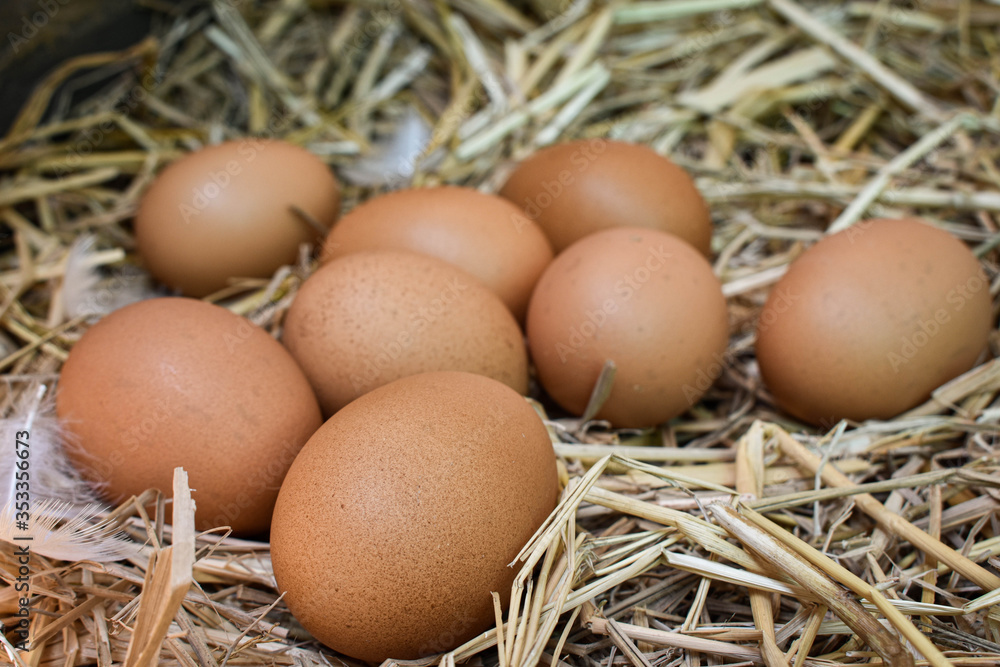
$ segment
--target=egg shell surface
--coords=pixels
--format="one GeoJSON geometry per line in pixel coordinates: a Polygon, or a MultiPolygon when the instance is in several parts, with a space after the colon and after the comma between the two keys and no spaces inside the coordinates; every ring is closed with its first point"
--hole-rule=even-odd
{"type": "Polygon", "coordinates": [[[332,259],[363,250],[392,249],[413,251],[436,257],[467,271],[497,293],[518,320],[522,320],[533,288],[538,278],[553,256],[548,240],[538,225],[526,217],[521,209],[506,199],[465,187],[443,186],[400,190],[368,200],[355,208],[336,223],[324,244],[324,258],[332,259]]]}
{"type": "Polygon", "coordinates": [[[295,263],[301,243],[317,243],[336,219],[340,205],[340,186],[328,166],[304,148],[278,140],[247,138],[203,148],[179,158],[160,173],[144,193],[135,220],[136,245],[144,264],[155,278],[188,296],[202,297],[226,287],[230,278],[269,278],[280,266],[295,263]],[[312,225],[296,209],[313,221],[312,225]]]}
{"type": "Polygon", "coordinates": [[[916,219],[879,219],[862,221],[845,230],[822,239],[795,260],[771,292],[759,318],[756,351],[762,377],[778,404],[786,411],[807,422],[832,428],[839,420],[889,419],[925,401],[935,388],[971,368],[985,347],[993,321],[989,283],[980,263],[965,245],[948,233],[916,219]]]}
{"type": "Polygon", "coordinates": [[[364,395],[330,418],[303,448],[284,481],[275,510],[271,538],[271,556],[278,587],[293,614],[317,639],[345,655],[376,663],[388,658],[412,659],[451,649],[494,625],[492,592],[498,592],[506,606],[517,567],[507,567],[556,505],[558,485],[554,452],[544,423],[521,395],[493,379],[462,372],[436,372],[405,377],[364,395]]]}
{"type": "Polygon", "coordinates": [[[602,231],[583,238],[558,255],[540,279],[529,306],[526,326],[529,347],[541,384],[555,401],[575,415],[582,415],[606,359],[614,361],[618,369],[611,392],[597,416],[619,427],[647,427],[666,421],[693,406],[717,379],[728,340],[727,306],[719,282],[705,258],[690,245],[673,235],[655,230],[623,227],[602,231]]]}
{"type": "Polygon", "coordinates": [[[89,329],[72,348],[61,372],[57,395],[57,413],[71,438],[67,453],[88,480],[95,484],[107,501],[115,503],[154,487],[170,495],[174,468],[180,466],[188,472],[196,507],[196,527],[201,530],[230,525],[237,534],[252,534],[266,530],[281,481],[300,448],[322,423],[319,407],[306,378],[286,350],[263,329],[221,307],[189,298],[156,298],[129,305],[106,316],[89,329]]]}
{"type": "Polygon", "coordinates": [[[548,237],[557,254],[585,236],[601,230],[623,226],[648,228],[676,234],[707,257],[711,251],[712,224],[708,206],[686,171],[669,159],[642,145],[597,138],[569,142],[546,147],[536,152],[519,164],[500,191],[500,195],[522,207],[530,218],[536,221],[548,237]]]}
{"type": "Polygon", "coordinates": [[[350,254],[325,264],[304,282],[286,316],[283,341],[311,382],[327,417],[364,393],[402,377],[437,370],[460,370],[489,376],[524,394],[528,388],[528,361],[523,336],[517,322],[498,296],[468,273],[437,258],[406,251],[378,250],[350,254]]]}

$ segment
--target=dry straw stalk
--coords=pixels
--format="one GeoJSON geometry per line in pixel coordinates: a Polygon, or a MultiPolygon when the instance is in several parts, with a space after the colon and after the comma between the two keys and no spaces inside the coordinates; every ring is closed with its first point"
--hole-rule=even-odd
{"type": "MultiPolygon", "coordinates": [[[[688,412],[660,428],[626,432],[536,406],[547,421],[566,485],[558,508],[511,565],[519,569],[508,612],[497,611],[497,626],[443,655],[426,656],[412,665],[672,667],[717,664],[817,667],[900,664],[977,667],[1000,664],[1000,452],[999,337],[981,365],[936,390],[928,402],[893,420],[820,429],[796,423],[774,407],[752,356],[756,322],[768,290],[806,246],[870,216],[920,215],[967,243],[983,263],[994,299],[1000,290],[1000,82],[997,65],[1000,8],[980,0],[834,3],[823,0],[529,0],[376,1],[142,2],[158,17],[154,35],[123,51],[70,59],[41,80],[0,143],[0,403],[7,419],[39,383],[54,383],[72,345],[94,320],[75,311],[81,302],[109,306],[151,289],[135,255],[130,221],[143,190],[165,164],[201,144],[249,135],[277,137],[307,147],[347,178],[361,161],[377,156],[397,129],[415,120],[429,139],[422,153],[384,165],[385,183],[344,187],[344,209],[391,187],[449,183],[496,191],[516,161],[545,144],[570,138],[606,137],[648,144],[690,170],[713,210],[715,268],[728,298],[732,339],[709,393],[688,412]],[[62,84],[81,71],[95,86],[72,96],[62,84]],[[66,289],[84,275],[87,290],[66,289]]],[[[61,561],[36,555],[31,574],[33,616],[27,653],[0,639],[10,662],[35,667],[90,665],[355,665],[315,642],[291,617],[273,580],[267,543],[165,524],[167,502],[180,517],[190,497],[181,478],[169,495],[152,490],[105,513],[141,550],[120,562],[61,561]]],[[[286,308],[316,264],[315,249],[305,249],[300,261],[265,280],[239,280],[211,298],[278,335],[286,308]]],[[[6,624],[18,608],[14,589],[0,589],[0,614],[6,624]]],[[[1,545],[0,570],[8,582],[17,568],[12,547],[1,545]]],[[[595,407],[609,389],[606,381],[594,391],[595,407]]]]}

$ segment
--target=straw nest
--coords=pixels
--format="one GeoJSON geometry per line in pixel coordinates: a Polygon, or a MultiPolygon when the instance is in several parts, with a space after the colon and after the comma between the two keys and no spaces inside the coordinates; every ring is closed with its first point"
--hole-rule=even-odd
{"type": "MultiPolygon", "coordinates": [[[[713,208],[715,265],[729,298],[733,338],[714,387],[700,404],[661,429],[637,433],[566,419],[549,420],[566,487],[558,509],[522,553],[510,611],[497,629],[420,664],[567,665],[996,665],[1000,659],[998,449],[1000,366],[992,359],[936,391],[931,401],[889,422],[839,425],[825,433],[791,422],[773,407],[753,360],[754,323],[769,287],[810,242],[865,217],[920,214],[970,244],[992,278],[998,275],[1000,191],[1000,7],[973,0],[841,3],[782,0],[621,1],[501,0],[311,2],[302,0],[167,5],[146,1],[160,16],[156,35],[128,50],[70,60],[41,83],[0,145],[0,217],[6,227],[0,269],[4,411],[9,418],[41,383],[49,387],[89,320],[82,300],[105,309],[147,285],[134,257],[129,221],[141,191],[163,164],[201,143],[250,134],[277,136],[309,147],[344,174],[382,158],[382,182],[347,186],[346,207],[386,187],[444,182],[495,189],[518,158],[562,138],[604,136],[647,143],[689,169],[713,208]],[[385,164],[387,137],[416,118],[429,141],[421,157],[385,164]],[[83,96],[59,88],[61,82],[81,69],[99,92],[83,96]]],[[[30,653],[6,653],[21,666],[141,664],[216,665],[350,664],[310,639],[288,612],[275,589],[266,545],[162,524],[163,500],[190,502],[182,474],[171,489],[124,505],[105,516],[143,548],[117,563],[33,557],[30,653]],[[158,497],[160,513],[144,511],[158,497]]],[[[314,263],[306,256],[268,281],[243,281],[215,298],[276,333],[287,305],[314,263]]],[[[0,560],[6,583],[17,573],[13,546],[4,543],[0,560]]],[[[10,623],[18,597],[11,587],[0,593],[0,610],[10,623]]]]}

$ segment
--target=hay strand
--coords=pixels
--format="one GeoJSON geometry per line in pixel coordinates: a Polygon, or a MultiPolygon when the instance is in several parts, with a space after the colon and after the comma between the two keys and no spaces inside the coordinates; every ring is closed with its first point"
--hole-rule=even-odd
{"type": "MultiPolygon", "coordinates": [[[[0,147],[0,403],[9,418],[40,383],[52,386],[72,346],[95,320],[130,299],[159,293],[137,255],[131,221],[145,187],[165,165],[201,145],[250,135],[280,138],[312,150],[342,178],[345,211],[389,188],[453,183],[495,193],[517,161],[544,145],[569,139],[613,138],[647,144],[689,170],[713,210],[713,264],[730,306],[730,344],[704,397],[681,416],[654,429],[622,430],[593,419],[615,380],[613,362],[601,375],[584,418],[569,417],[537,393],[533,406],[547,422],[564,488],[557,508],[510,564],[517,569],[507,611],[494,606],[495,625],[449,652],[390,664],[501,667],[673,667],[715,664],[797,667],[903,664],[982,667],[1000,662],[1000,481],[1000,369],[996,331],[981,364],[937,389],[925,403],[894,419],[822,429],[798,423],[775,407],[752,354],[758,318],[769,289],[805,249],[831,232],[850,230],[870,216],[921,216],[968,245],[983,264],[995,303],[1000,292],[1000,105],[995,64],[1000,13],[988,3],[801,2],[794,0],[660,0],[639,2],[462,0],[438,2],[260,0],[252,3],[142,3],[158,16],[154,34],[132,48],[68,61],[38,83],[0,147]]],[[[32,563],[29,651],[0,638],[10,662],[37,667],[130,664],[185,665],[352,665],[356,662],[320,645],[293,619],[273,578],[267,543],[167,523],[186,501],[151,490],[94,516],[96,546],[113,548],[112,533],[132,547],[122,560],[104,563],[37,553],[32,563]]],[[[283,316],[317,263],[316,248],[305,247],[297,260],[269,277],[237,282],[211,299],[280,336],[283,316]]],[[[10,587],[0,592],[0,610],[14,614],[18,601],[10,587]]],[[[15,552],[3,544],[0,568],[16,573],[15,552]]]]}

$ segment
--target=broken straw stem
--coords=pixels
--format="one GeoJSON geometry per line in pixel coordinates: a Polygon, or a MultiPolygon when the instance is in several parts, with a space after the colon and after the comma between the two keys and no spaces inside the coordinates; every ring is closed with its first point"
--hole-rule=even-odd
{"type": "Polygon", "coordinates": [[[951,667],[951,663],[937,648],[924,633],[920,632],[904,614],[894,607],[882,593],[838,563],[820,552],[788,531],[775,524],[761,514],[741,506],[741,513],[747,520],[768,533],[856,594],[867,599],[875,605],[879,610],[928,661],[934,667],[951,667]]]}
{"type": "MultiPolygon", "coordinates": [[[[898,515],[889,511],[875,498],[869,494],[859,494],[854,497],[856,505],[888,532],[911,543],[911,544],[987,591],[1000,588],[1000,578],[980,566],[967,557],[943,544],[898,515]]],[[[814,474],[819,470],[824,484],[835,487],[850,488],[856,485],[832,465],[821,466],[821,459],[808,450],[780,428],[775,428],[771,431],[777,438],[782,452],[798,464],[814,474]]]]}
{"type": "MultiPolygon", "coordinates": [[[[673,631],[667,631],[650,628],[646,628],[619,622],[616,627],[625,635],[634,640],[646,642],[658,646],[684,649],[689,651],[729,657],[741,660],[757,662],[761,660],[761,655],[758,649],[716,640],[693,636],[673,631]]],[[[608,622],[604,619],[594,619],[589,623],[592,633],[599,635],[608,635],[610,631],[608,627],[608,622]]]]}
{"type": "MultiPolygon", "coordinates": [[[[756,497],[762,494],[764,470],[761,454],[762,444],[762,425],[756,421],[747,433],[737,444],[736,469],[736,490],[741,494],[749,494],[756,497]],[[751,443],[755,448],[751,454],[751,443]]],[[[767,667],[788,667],[789,662],[778,646],[774,628],[774,620],[771,602],[771,595],[763,591],[751,589],[749,593],[751,606],[751,611],[755,624],[763,635],[759,644],[763,659],[767,667]]]]}
{"type": "Polygon", "coordinates": [[[842,57],[863,71],[898,100],[911,109],[937,122],[944,120],[944,112],[908,81],[888,68],[872,55],[831,28],[791,0],[769,0],[770,6],[787,20],[815,39],[827,45],[842,57]]]}
{"type": "Polygon", "coordinates": [[[913,667],[913,655],[856,600],[819,570],[801,559],[782,543],[738,514],[732,507],[719,503],[713,503],[709,508],[716,520],[741,543],[755,554],[789,576],[802,586],[813,592],[866,643],[887,663],[893,667],[913,667]]]}

